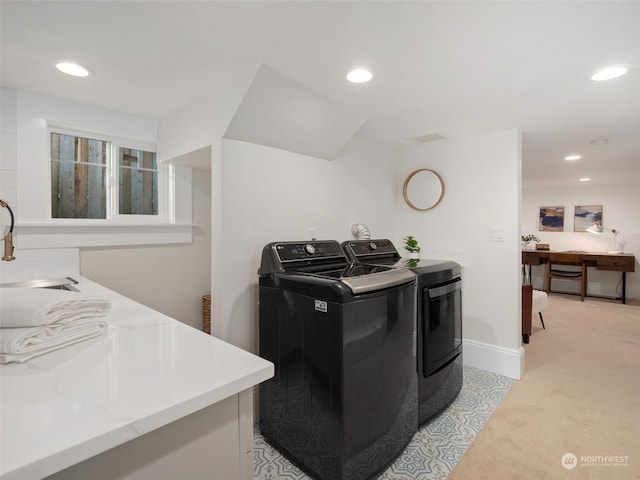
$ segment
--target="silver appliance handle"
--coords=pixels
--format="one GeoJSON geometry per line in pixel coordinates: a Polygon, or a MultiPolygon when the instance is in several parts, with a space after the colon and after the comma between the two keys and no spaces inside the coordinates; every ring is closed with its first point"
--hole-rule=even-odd
{"type": "Polygon", "coordinates": [[[412,282],[416,280],[416,276],[412,271],[403,269],[391,269],[393,270],[355,277],[340,278],[341,282],[350,288],[354,294],[358,294],[381,290],[395,286],[412,282]]]}
{"type": "Polygon", "coordinates": [[[436,298],[441,297],[454,292],[461,289],[461,279],[457,279],[453,282],[439,287],[433,288],[428,289],[429,298],[436,298]]]}

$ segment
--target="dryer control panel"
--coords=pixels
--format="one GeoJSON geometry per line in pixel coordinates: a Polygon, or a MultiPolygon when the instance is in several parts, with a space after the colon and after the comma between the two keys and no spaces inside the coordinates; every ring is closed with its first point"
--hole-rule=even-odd
{"type": "Polygon", "coordinates": [[[355,240],[343,242],[342,246],[345,251],[348,258],[353,262],[362,261],[362,262],[383,257],[386,258],[399,259],[400,255],[391,241],[387,239],[373,239],[371,240],[355,240]]]}

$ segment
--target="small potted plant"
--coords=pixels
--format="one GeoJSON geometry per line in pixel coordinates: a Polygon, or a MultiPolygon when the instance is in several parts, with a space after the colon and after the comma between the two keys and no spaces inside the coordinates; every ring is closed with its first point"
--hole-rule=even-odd
{"type": "Polygon", "coordinates": [[[531,247],[528,245],[532,242],[536,243],[540,242],[540,238],[533,234],[528,234],[526,235],[521,235],[521,239],[523,247],[523,249],[527,249],[531,247]]]}
{"type": "Polygon", "coordinates": [[[409,254],[409,258],[419,258],[420,247],[418,244],[418,240],[413,237],[411,234],[403,238],[404,243],[403,247],[409,254]]]}

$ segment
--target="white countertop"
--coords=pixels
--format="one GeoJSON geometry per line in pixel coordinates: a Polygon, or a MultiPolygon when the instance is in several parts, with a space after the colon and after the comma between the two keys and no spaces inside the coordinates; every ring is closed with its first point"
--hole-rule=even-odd
{"type": "Polygon", "coordinates": [[[82,277],[78,286],[81,291],[109,298],[112,302],[112,309],[108,315],[109,327],[107,334],[33,359],[24,364],[0,365],[0,477],[4,480],[13,480],[42,478],[142,435],[253,386],[273,376],[273,365],[265,360],[150,309],[82,277]]]}

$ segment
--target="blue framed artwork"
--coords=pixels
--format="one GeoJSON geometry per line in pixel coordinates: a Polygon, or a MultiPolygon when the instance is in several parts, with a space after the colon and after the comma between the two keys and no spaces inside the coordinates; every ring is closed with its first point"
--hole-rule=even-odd
{"type": "Polygon", "coordinates": [[[602,205],[585,205],[581,206],[575,206],[574,221],[574,232],[584,232],[595,223],[602,224],[602,205]]]}
{"type": "Polygon", "coordinates": [[[560,232],[564,230],[564,206],[547,206],[545,207],[540,207],[539,226],[539,231],[560,232]]]}

